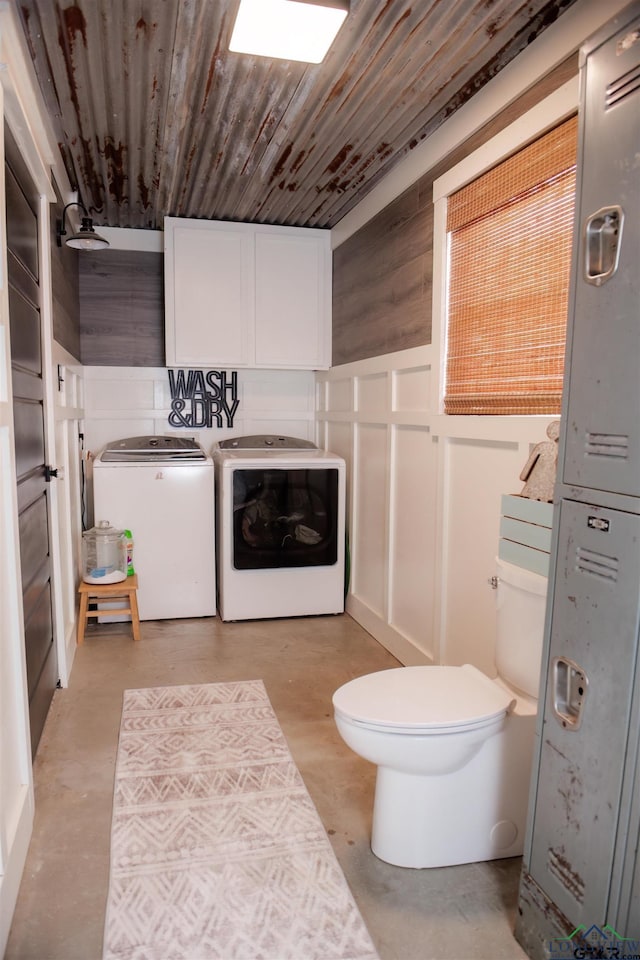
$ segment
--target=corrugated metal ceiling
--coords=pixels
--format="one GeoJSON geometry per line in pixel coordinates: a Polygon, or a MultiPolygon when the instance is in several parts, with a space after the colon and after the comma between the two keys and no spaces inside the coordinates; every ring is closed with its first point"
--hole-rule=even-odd
{"type": "Polygon", "coordinates": [[[309,65],[230,53],[227,49],[239,0],[20,0],[22,22],[68,174],[97,225],[160,228],[165,215],[326,227],[334,226],[405,153],[409,152],[575,1],[559,0],[351,0],[349,15],[323,65],[309,65]]]}

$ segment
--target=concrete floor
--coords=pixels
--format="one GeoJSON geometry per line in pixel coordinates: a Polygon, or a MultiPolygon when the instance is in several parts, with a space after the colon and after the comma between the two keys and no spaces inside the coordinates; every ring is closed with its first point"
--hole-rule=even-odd
{"type": "Polygon", "coordinates": [[[369,839],[375,768],[352,753],[338,736],[332,718],[331,695],[338,686],[357,675],[398,665],[395,659],[348,616],[223,624],[217,619],[143,622],[141,641],[133,644],[127,624],[90,625],[84,645],[77,650],[69,689],[56,692],[34,767],[36,794],[35,826],[5,960],[100,960],[109,870],[109,845],[113,780],[123,689],[149,686],[262,678],[301,774],[315,803],[382,960],[519,960],[526,957],[512,936],[520,865],[519,859],[426,870],[407,870],[386,865],[370,852],[369,839]]]}

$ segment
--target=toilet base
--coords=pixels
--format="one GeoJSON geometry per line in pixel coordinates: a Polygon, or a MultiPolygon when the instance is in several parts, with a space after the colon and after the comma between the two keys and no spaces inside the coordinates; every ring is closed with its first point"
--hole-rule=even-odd
{"type": "Polygon", "coordinates": [[[437,867],[517,856],[522,854],[525,829],[535,721],[535,717],[511,715],[500,731],[487,739],[469,763],[454,773],[430,776],[405,773],[382,766],[378,766],[374,804],[371,849],[377,857],[396,866],[416,868],[437,867]]]}

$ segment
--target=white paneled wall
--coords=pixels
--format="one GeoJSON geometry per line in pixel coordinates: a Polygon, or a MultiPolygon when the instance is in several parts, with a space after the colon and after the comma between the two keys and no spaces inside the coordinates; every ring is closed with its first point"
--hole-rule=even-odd
{"type": "Polygon", "coordinates": [[[444,588],[442,616],[443,638],[443,652],[448,663],[459,664],[471,660],[481,669],[490,674],[494,671],[493,642],[495,626],[495,596],[487,582],[495,573],[495,558],[498,551],[500,504],[501,493],[518,493],[523,484],[517,479],[529,452],[528,446],[522,455],[518,444],[481,439],[452,437],[444,440],[445,458],[443,477],[446,488],[441,569],[444,588]]]}
{"type": "Polygon", "coordinates": [[[433,603],[435,540],[434,505],[436,501],[436,469],[437,445],[426,427],[407,426],[399,425],[394,428],[391,459],[394,466],[390,491],[390,519],[389,561],[390,597],[389,618],[392,625],[403,637],[421,637],[420,647],[431,659],[435,658],[432,642],[424,627],[430,620],[433,603]]]}
{"type": "Polygon", "coordinates": [[[388,566],[386,562],[388,533],[388,468],[390,464],[388,453],[388,431],[386,425],[377,423],[358,423],[354,433],[354,465],[352,515],[352,541],[359,546],[366,546],[366,550],[354,550],[354,562],[352,566],[352,591],[377,617],[385,617],[386,611],[388,566]]]}
{"type": "Polygon", "coordinates": [[[523,485],[518,476],[534,444],[545,438],[549,417],[450,417],[433,410],[435,347],[427,346],[338,367],[317,376],[317,442],[346,458],[348,476],[348,519],[352,572],[347,611],[404,663],[472,663],[489,674],[494,674],[495,594],[487,582],[495,573],[502,493],[519,493],[523,485]]]}
{"type": "Polygon", "coordinates": [[[182,429],[173,427],[167,422],[172,407],[168,373],[165,368],[100,367],[87,365],[84,369],[85,387],[85,445],[92,454],[98,453],[107,442],[131,436],[151,434],[182,434],[196,437],[208,452],[215,441],[228,437],[259,433],[279,433],[306,439],[314,439],[315,374],[307,371],[238,370],[238,407],[231,428],[182,429]]]}
{"type": "Polygon", "coordinates": [[[430,369],[425,349],[418,349],[337,367],[324,374],[318,374],[318,443],[343,456],[347,462],[348,482],[348,519],[351,560],[351,585],[346,609],[405,664],[433,661],[433,570],[436,533],[434,489],[437,453],[427,423],[430,369]]]}

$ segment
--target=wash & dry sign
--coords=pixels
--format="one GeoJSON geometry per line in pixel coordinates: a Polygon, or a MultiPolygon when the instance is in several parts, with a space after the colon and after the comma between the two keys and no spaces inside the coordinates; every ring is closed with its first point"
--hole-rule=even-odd
{"type": "Polygon", "coordinates": [[[169,369],[168,374],[171,397],[171,410],[168,417],[169,425],[176,428],[232,427],[235,414],[239,405],[237,371],[197,370],[169,369]]]}

